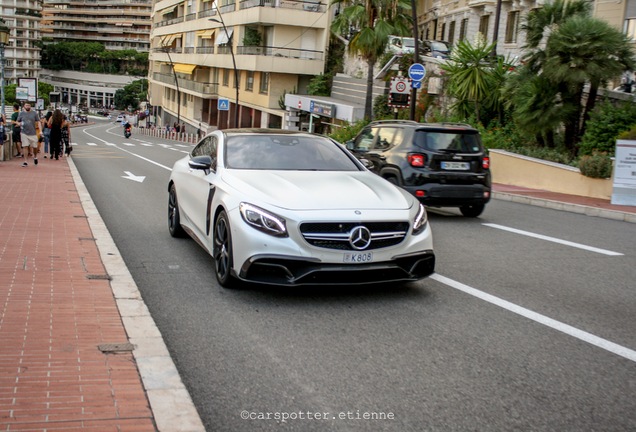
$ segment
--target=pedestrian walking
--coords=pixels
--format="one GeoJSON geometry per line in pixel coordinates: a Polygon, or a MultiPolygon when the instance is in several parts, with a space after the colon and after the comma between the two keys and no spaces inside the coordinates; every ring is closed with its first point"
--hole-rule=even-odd
{"type": "Polygon", "coordinates": [[[4,113],[0,113],[0,149],[4,150],[4,146],[3,148],[4,143],[8,138],[6,131],[7,131],[6,120],[4,113]]]}
{"type": "Polygon", "coordinates": [[[24,103],[24,110],[18,114],[17,121],[21,127],[21,133],[22,147],[25,160],[22,165],[24,167],[28,167],[28,157],[33,156],[33,161],[36,166],[38,163],[38,133],[40,130],[40,122],[39,115],[32,109],[30,103],[24,103]]]}
{"type": "Polygon", "coordinates": [[[57,108],[52,114],[47,123],[49,128],[50,132],[51,157],[58,161],[62,153],[62,128],[66,123],[64,114],[57,108]]]}
{"type": "Polygon", "coordinates": [[[64,115],[64,122],[62,126],[61,134],[64,151],[65,156],[69,156],[72,151],[72,148],[70,140],[70,123],[68,120],[67,116],[64,115]]]}
{"type": "Polygon", "coordinates": [[[48,153],[52,159],[53,156],[53,151],[50,147],[50,128],[48,125],[48,123],[51,118],[53,113],[50,111],[48,111],[44,118],[41,120],[43,141],[44,141],[44,158],[47,158],[48,153]]]}
{"type": "Polygon", "coordinates": [[[17,102],[13,106],[14,111],[11,116],[12,136],[12,140],[15,146],[16,153],[15,157],[19,158],[23,157],[22,151],[21,138],[21,129],[20,125],[17,120],[18,116],[20,113],[20,106],[17,102]]]}

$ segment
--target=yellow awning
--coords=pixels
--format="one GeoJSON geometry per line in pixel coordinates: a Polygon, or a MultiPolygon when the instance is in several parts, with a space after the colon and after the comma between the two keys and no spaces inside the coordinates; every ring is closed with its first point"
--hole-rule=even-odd
{"type": "Polygon", "coordinates": [[[180,64],[176,63],[178,64],[174,64],[174,71],[178,73],[189,74],[187,75],[192,74],[193,71],[196,67],[196,65],[184,64],[180,64]]]}
{"type": "Polygon", "coordinates": [[[214,29],[208,29],[210,30],[206,30],[197,32],[197,36],[204,38],[211,39],[214,34],[216,30],[214,29]]]}
{"type": "Polygon", "coordinates": [[[177,5],[173,5],[175,6],[169,7],[165,9],[160,12],[163,15],[165,15],[170,13],[174,11],[177,7],[177,5]]]}
{"type": "Polygon", "coordinates": [[[173,35],[168,35],[160,37],[160,42],[162,46],[167,46],[171,45],[174,40],[177,36],[176,34],[171,34],[173,35]]]}

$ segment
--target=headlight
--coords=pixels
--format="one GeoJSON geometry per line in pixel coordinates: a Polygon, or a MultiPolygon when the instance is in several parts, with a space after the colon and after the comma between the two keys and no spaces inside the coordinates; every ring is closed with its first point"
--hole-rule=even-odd
{"type": "Polygon", "coordinates": [[[419,203],[419,209],[417,214],[413,222],[413,233],[414,235],[418,234],[424,230],[426,226],[427,222],[427,214],[425,208],[423,204],[419,203]]]}
{"type": "Polygon", "coordinates": [[[256,229],[270,235],[280,237],[287,237],[288,235],[284,218],[268,212],[258,207],[245,203],[241,203],[239,209],[242,217],[245,222],[256,229]]]}

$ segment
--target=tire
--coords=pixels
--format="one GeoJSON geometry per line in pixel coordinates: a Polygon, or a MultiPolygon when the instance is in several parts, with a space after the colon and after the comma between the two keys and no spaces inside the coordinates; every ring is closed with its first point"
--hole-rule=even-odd
{"type": "Polygon", "coordinates": [[[180,216],[176,191],[174,183],[170,188],[169,192],[168,209],[168,225],[169,231],[171,236],[177,238],[185,237],[186,233],[180,223],[180,216]]]}
{"type": "Polygon", "coordinates": [[[460,207],[460,212],[461,212],[463,216],[468,217],[475,218],[481,215],[481,214],[485,208],[485,204],[478,204],[474,205],[468,205],[460,207]]]}
{"type": "Polygon", "coordinates": [[[397,177],[393,176],[388,176],[384,178],[389,182],[397,186],[400,186],[400,182],[399,182],[397,177]]]}
{"type": "Polygon", "coordinates": [[[235,288],[238,282],[232,274],[232,267],[233,263],[232,252],[232,243],[229,219],[225,211],[221,211],[214,223],[213,240],[213,256],[215,263],[215,273],[218,283],[225,288],[235,288]]]}

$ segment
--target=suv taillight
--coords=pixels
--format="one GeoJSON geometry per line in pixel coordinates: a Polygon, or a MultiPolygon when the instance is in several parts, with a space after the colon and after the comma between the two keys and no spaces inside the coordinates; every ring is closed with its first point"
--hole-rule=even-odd
{"type": "Polygon", "coordinates": [[[412,166],[415,167],[424,167],[426,163],[426,155],[418,153],[409,153],[407,156],[408,163],[412,166]]]}
{"type": "Polygon", "coordinates": [[[482,165],[483,169],[489,169],[490,165],[490,160],[489,156],[484,156],[482,160],[482,165]]]}

